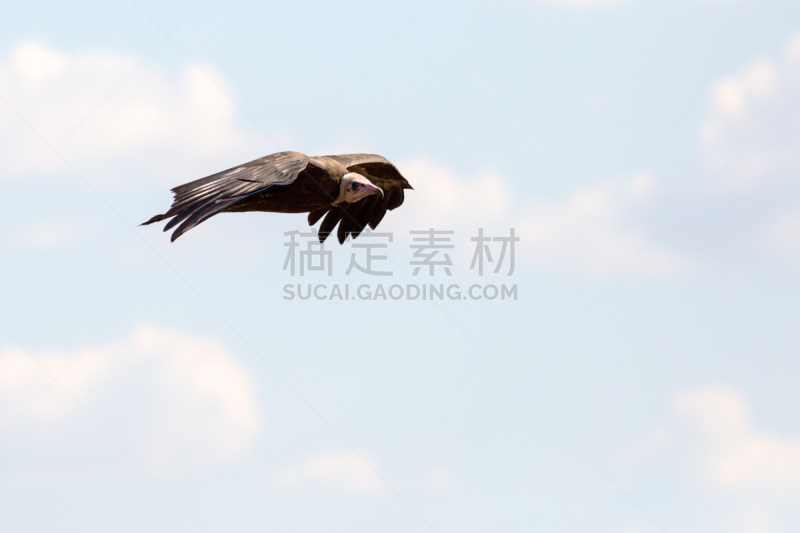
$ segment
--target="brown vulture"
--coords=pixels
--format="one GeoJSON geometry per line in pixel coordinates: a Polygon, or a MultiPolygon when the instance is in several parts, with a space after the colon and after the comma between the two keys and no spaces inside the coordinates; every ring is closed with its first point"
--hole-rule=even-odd
{"type": "Polygon", "coordinates": [[[382,156],[370,154],[357,154],[310,157],[298,152],[281,152],[266,156],[210,176],[172,188],[174,198],[171,208],[164,214],[157,215],[141,225],[145,225],[172,218],[164,228],[164,232],[178,225],[171,238],[172,242],[187,231],[210,217],[222,212],[236,212],[255,211],[293,213],[309,212],[308,221],[311,226],[324,217],[318,233],[320,242],[324,241],[338,224],[338,241],[343,244],[349,234],[355,239],[367,224],[373,229],[380,223],[387,210],[393,210],[404,202],[404,189],[413,189],[392,163],[382,156]]]}

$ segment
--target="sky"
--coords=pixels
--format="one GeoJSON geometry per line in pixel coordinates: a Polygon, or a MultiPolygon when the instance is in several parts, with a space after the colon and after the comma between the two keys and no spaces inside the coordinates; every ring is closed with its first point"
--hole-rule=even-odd
{"type": "Polygon", "coordinates": [[[80,1],[5,2],[0,9],[0,517],[8,531],[108,532],[321,531],[564,531],[610,533],[691,532],[782,533],[800,528],[800,278],[800,3],[784,0],[508,0],[361,2],[80,1]],[[315,154],[370,152],[390,158],[414,187],[375,231],[349,243],[325,242],[331,270],[289,270],[289,232],[310,233],[303,215],[253,213],[218,215],[172,243],[157,227],[138,224],[169,207],[172,187],[283,149],[315,154]],[[450,271],[415,267],[419,232],[448,231],[450,271]],[[500,259],[503,241],[488,241],[483,274],[472,268],[478,234],[507,239],[512,229],[519,242],[500,259]],[[379,277],[358,270],[367,252],[354,244],[372,245],[379,277]],[[428,288],[441,286],[450,292],[428,299],[428,288]],[[411,297],[423,285],[427,298],[411,297]]]}

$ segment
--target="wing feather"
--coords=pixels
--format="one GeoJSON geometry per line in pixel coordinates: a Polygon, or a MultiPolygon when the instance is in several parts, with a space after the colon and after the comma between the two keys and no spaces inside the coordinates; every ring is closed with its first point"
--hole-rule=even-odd
{"type": "Polygon", "coordinates": [[[308,216],[308,222],[309,226],[313,226],[324,216],[331,210],[331,206],[327,206],[310,212],[308,216]]]}
{"type": "Polygon", "coordinates": [[[365,206],[366,199],[351,204],[347,204],[344,210],[344,215],[339,225],[338,234],[337,234],[340,244],[343,244],[349,234],[351,233],[354,228],[358,214],[365,206]]]}
{"type": "Polygon", "coordinates": [[[317,236],[322,244],[327,238],[339,222],[341,221],[344,214],[344,208],[337,206],[331,209],[325,217],[321,225],[317,236]]]}
{"type": "Polygon", "coordinates": [[[372,213],[370,218],[369,223],[370,228],[374,230],[382,220],[385,215],[387,208],[388,204],[391,200],[392,194],[392,190],[387,190],[384,194],[384,198],[380,202],[375,208],[372,213]]]}
{"type": "Polygon", "coordinates": [[[292,183],[308,164],[308,156],[298,152],[279,152],[173,188],[174,198],[172,206],[166,214],[154,216],[143,225],[171,218],[163,230],[166,231],[180,224],[171,237],[172,241],[196,225],[237,203],[247,197],[276,185],[286,185],[292,183]]]}
{"type": "Polygon", "coordinates": [[[350,231],[353,240],[355,239],[361,234],[371,217],[376,205],[381,198],[378,196],[370,196],[372,197],[366,198],[361,202],[364,204],[360,210],[350,231]]]}

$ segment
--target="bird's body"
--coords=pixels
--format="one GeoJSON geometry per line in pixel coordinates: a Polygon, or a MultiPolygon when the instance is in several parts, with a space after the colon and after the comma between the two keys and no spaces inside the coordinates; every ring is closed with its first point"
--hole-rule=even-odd
{"type": "Polygon", "coordinates": [[[272,187],[251,195],[230,207],[225,211],[232,212],[255,211],[290,213],[298,213],[309,212],[330,205],[339,195],[342,176],[347,173],[345,169],[336,169],[329,179],[317,165],[310,165],[300,172],[295,180],[286,185],[272,187]]]}
{"type": "Polygon", "coordinates": [[[367,224],[374,230],[386,212],[403,204],[404,189],[411,189],[410,184],[388,160],[375,154],[358,154],[310,157],[298,152],[279,152],[174,188],[175,201],[168,212],[151,218],[144,225],[172,218],[163,229],[166,231],[179,224],[172,236],[173,241],[185,232],[210,217],[221,212],[235,212],[256,211],[290,213],[309,212],[309,222],[312,226],[324,216],[318,233],[322,243],[338,224],[338,239],[342,244],[348,235],[356,238],[367,224]]]}

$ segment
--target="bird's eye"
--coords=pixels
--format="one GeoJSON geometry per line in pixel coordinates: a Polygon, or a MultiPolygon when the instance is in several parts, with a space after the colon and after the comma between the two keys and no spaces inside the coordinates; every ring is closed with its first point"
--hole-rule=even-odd
{"type": "Polygon", "coordinates": [[[358,190],[359,188],[359,183],[354,183],[353,182],[352,187],[354,190],[358,190]]]}

